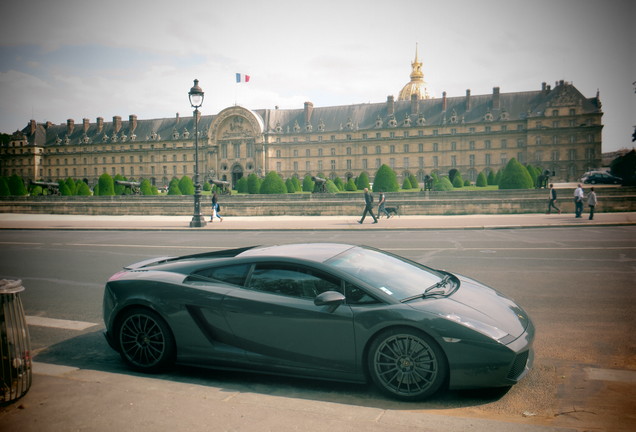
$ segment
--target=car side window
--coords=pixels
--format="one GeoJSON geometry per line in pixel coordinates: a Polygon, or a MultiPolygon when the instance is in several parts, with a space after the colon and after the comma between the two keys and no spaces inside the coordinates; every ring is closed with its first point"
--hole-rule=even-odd
{"type": "Polygon", "coordinates": [[[246,277],[251,266],[248,264],[241,264],[239,265],[233,265],[207,268],[202,270],[199,270],[188,277],[188,281],[211,281],[215,282],[217,281],[239,286],[244,286],[246,277]]]}
{"type": "Polygon", "coordinates": [[[247,287],[252,289],[266,292],[313,300],[318,294],[328,291],[335,291],[342,292],[340,281],[329,277],[325,275],[321,275],[311,269],[294,266],[290,266],[278,264],[258,264],[252,273],[247,287]]]}
{"type": "Polygon", "coordinates": [[[346,281],[345,286],[345,295],[347,304],[352,305],[360,305],[377,304],[381,302],[372,296],[362,289],[346,281]]]}

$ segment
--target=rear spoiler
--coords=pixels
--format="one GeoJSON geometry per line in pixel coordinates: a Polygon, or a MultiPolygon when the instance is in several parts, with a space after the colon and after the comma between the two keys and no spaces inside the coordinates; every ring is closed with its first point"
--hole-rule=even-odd
{"type": "Polygon", "coordinates": [[[251,246],[247,247],[205,252],[204,253],[188,255],[176,257],[167,256],[161,257],[157,257],[149,259],[125,266],[124,270],[137,270],[148,266],[161,264],[183,260],[213,258],[234,257],[245,251],[255,248],[256,246],[251,246]]]}

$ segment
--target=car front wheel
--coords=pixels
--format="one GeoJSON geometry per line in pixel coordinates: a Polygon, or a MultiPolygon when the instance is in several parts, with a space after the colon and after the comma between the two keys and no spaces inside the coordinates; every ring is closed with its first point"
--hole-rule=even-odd
{"type": "Polygon", "coordinates": [[[171,365],[174,361],[176,352],[174,338],[170,329],[163,319],[155,312],[144,309],[134,309],[128,311],[122,316],[117,331],[117,336],[121,355],[124,361],[137,370],[151,373],[160,371],[171,365]]]}
{"type": "Polygon", "coordinates": [[[385,331],[377,336],[370,347],[368,359],[368,366],[372,379],[381,391],[395,398],[408,401],[414,401],[426,398],[437,392],[445,381],[448,373],[448,369],[445,356],[439,345],[427,335],[414,329],[402,328],[398,328],[385,331]]]}

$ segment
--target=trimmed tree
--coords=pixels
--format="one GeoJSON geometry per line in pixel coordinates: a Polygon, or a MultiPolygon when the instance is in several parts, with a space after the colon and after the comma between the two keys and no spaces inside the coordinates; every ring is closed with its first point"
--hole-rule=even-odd
{"type": "Polygon", "coordinates": [[[459,172],[456,168],[452,168],[454,169],[449,170],[448,179],[449,177],[450,182],[454,184],[454,180],[457,174],[458,176],[459,172]]]}
{"type": "Polygon", "coordinates": [[[99,177],[97,189],[100,196],[115,196],[114,182],[113,178],[107,173],[104,173],[99,177]]]}
{"type": "Polygon", "coordinates": [[[140,185],[140,190],[142,195],[153,195],[153,194],[150,181],[147,179],[142,179],[140,185]]]}
{"type": "Polygon", "coordinates": [[[345,186],[345,190],[348,191],[357,191],[357,188],[353,179],[354,178],[349,178],[345,186]]]}
{"type": "Polygon", "coordinates": [[[179,187],[179,181],[180,180],[175,177],[173,177],[170,182],[169,184],[168,195],[183,195],[179,187]]]}
{"type": "Polygon", "coordinates": [[[11,175],[8,180],[8,185],[10,192],[11,196],[23,196],[29,194],[25,186],[24,182],[22,178],[16,174],[11,175]]]}
{"type": "Polygon", "coordinates": [[[369,188],[370,184],[369,177],[366,171],[364,171],[357,177],[356,182],[356,186],[358,190],[362,190],[365,188],[369,188]]]}
{"type": "Polygon", "coordinates": [[[476,186],[479,187],[486,187],[487,185],[487,180],[486,176],[483,171],[479,173],[476,182],[476,186]]]}
{"type": "MultiPolygon", "coordinates": [[[[397,192],[399,189],[399,185],[396,172],[384,163],[377,171],[374,179],[373,190],[375,192],[397,192]]],[[[358,189],[363,189],[358,186],[358,189]]]]}
{"type": "Polygon", "coordinates": [[[65,196],[69,196],[73,195],[73,194],[68,185],[66,181],[62,180],[61,179],[58,183],[59,187],[60,195],[65,196]]]}
{"type": "Polygon", "coordinates": [[[242,177],[237,181],[236,188],[238,193],[247,193],[248,191],[248,184],[247,177],[242,177]]]}
{"type": "Polygon", "coordinates": [[[412,186],[409,178],[407,177],[403,179],[402,189],[404,190],[408,190],[412,188],[412,186]]]}
{"type": "Polygon", "coordinates": [[[308,174],[304,177],[302,185],[302,191],[307,192],[313,192],[314,188],[314,183],[309,174],[308,174]]]}
{"type": "Polygon", "coordinates": [[[0,196],[10,196],[11,194],[7,179],[4,177],[0,177],[0,196]]]}
{"type": "Polygon", "coordinates": [[[464,181],[459,171],[457,171],[452,181],[452,184],[454,188],[462,188],[464,185],[464,181]]]}
{"type": "Polygon", "coordinates": [[[260,179],[255,173],[251,173],[248,177],[247,179],[248,193],[251,194],[256,194],[260,193],[261,184],[261,180],[260,179]]]}
{"type": "Polygon", "coordinates": [[[326,181],[325,186],[328,193],[338,193],[341,191],[340,190],[337,185],[330,179],[326,181]]]}
{"type": "Polygon", "coordinates": [[[185,195],[194,195],[195,191],[195,188],[192,180],[189,176],[185,175],[179,180],[179,188],[182,194],[185,195]]]}
{"type": "Polygon", "coordinates": [[[513,157],[507,164],[503,171],[499,184],[499,189],[530,189],[534,187],[534,183],[526,168],[513,157]]]}
{"type": "Polygon", "coordinates": [[[261,185],[260,190],[260,194],[287,194],[287,189],[285,183],[276,171],[270,171],[266,176],[261,185]]]}
{"type": "Polygon", "coordinates": [[[75,181],[72,178],[68,177],[65,181],[71,195],[76,195],[77,193],[77,185],[75,181]]]}
{"type": "Polygon", "coordinates": [[[412,189],[419,189],[419,183],[415,175],[411,174],[409,177],[409,179],[411,186],[412,189]]]}
{"type": "Polygon", "coordinates": [[[496,185],[496,176],[493,170],[489,170],[489,172],[487,176],[487,184],[490,185],[496,185]]]}
{"type": "Polygon", "coordinates": [[[295,192],[299,192],[302,191],[302,186],[298,177],[294,176],[292,178],[292,184],[293,182],[295,192]]]}
{"type": "Polygon", "coordinates": [[[453,190],[453,186],[448,177],[444,176],[438,179],[438,181],[434,183],[433,188],[434,191],[451,191],[453,190]]]}
{"type": "Polygon", "coordinates": [[[287,190],[287,193],[294,193],[296,192],[295,187],[291,178],[287,178],[285,181],[285,185],[287,190]]]}

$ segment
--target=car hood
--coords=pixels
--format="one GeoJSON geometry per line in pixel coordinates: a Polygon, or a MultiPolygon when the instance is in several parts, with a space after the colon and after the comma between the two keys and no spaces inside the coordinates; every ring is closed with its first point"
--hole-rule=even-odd
{"type": "Polygon", "coordinates": [[[442,316],[455,315],[477,321],[502,330],[515,339],[522,335],[530,323],[530,319],[526,312],[513,301],[495,290],[467,277],[456,275],[461,284],[450,296],[432,300],[435,305],[428,303],[428,299],[410,304],[415,308],[425,310],[429,312],[433,312],[442,316]]]}

